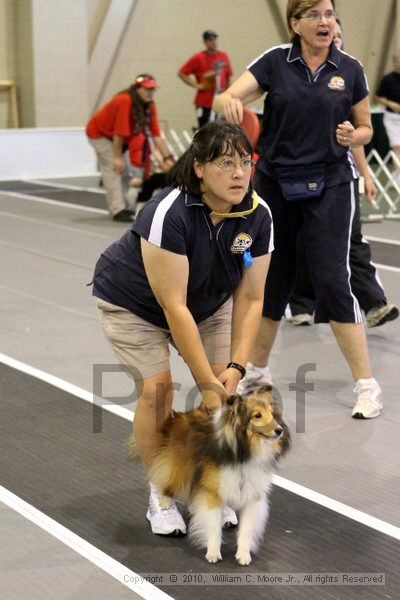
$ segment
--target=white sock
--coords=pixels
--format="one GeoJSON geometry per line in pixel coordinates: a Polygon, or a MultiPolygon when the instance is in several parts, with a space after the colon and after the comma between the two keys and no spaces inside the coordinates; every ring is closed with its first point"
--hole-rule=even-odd
{"type": "Polygon", "coordinates": [[[371,386],[373,385],[377,385],[377,382],[375,378],[370,378],[366,379],[358,379],[356,383],[360,383],[363,385],[371,386]]]}
{"type": "Polygon", "coordinates": [[[159,489],[158,489],[156,485],[151,482],[150,483],[150,491],[153,495],[153,493],[156,495],[160,495],[159,489]]]}
{"type": "Polygon", "coordinates": [[[263,374],[268,367],[267,365],[262,367],[260,367],[256,366],[251,363],[248,363],[248,368],[249,368],[257,373],[263,374]]]}

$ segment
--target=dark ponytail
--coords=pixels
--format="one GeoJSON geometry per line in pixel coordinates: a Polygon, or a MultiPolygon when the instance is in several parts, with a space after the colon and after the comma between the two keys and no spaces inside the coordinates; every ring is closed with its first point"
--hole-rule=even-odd
{"type": "Polygon", "coordinates": [[[120,91],[117,95],[124,93],[129,94],[132,100],[132,106],[130,120],[132,135],[136,135],[139,133],[145,133],[146,129],[150,126],[151,119],[150,106],[153,102],[144,103],[143,101],[137,93],[137,84],[133,84],[129,87],[120,91]]]}

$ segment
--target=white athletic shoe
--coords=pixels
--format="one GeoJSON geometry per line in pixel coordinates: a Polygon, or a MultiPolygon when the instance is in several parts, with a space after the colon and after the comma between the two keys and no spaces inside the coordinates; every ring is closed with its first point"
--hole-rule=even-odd
{"type": "Polygon", "coordinates": [[[352,418],[364,419],[377,418],[380,414],[383,406],[382,401],[382,393],[379,385],[374,378],[369,379],[358,379],[354,391],[357,395],[357,401],[352,411],[352,418]]]}
{"type": "Polygon", "coordinates": [[[246,374],[244,378],[240,381],[237,387],[237,393],[244,396],[249,394],[259,387],[266,385],[273,385],[272,376],[268,366],[264,367],[256,367],[251,363],[247,363],[246,368],[246,374]]]}
{"type": "Polygon", "coordinates": [[[226,504],[223,508],[222,513],[222,525],[224,529],[235,527],[236,527],[238,523],[238,519],[236,514],[234,510],[228,506],[226,504]]]}
{"type": "Polygon", "coordinates": [[[395,305],[391,304],[377,307],[370,309],[366,314],[366,321],[368,327],[376,327],[382,325],[387,322],[396,319],[399,315],[399,310],[395,305]]]}
{"type": "Polygon", "coordinates": [[[160,494],[155,486],[151,484],[151,487],[148,510],[146,516],[150,522],[152,531],[154,534],[165,535],[179,535],[186,534],[186,526],[184,521],[176,506],[175,501],[160,494]]]}
{"type": "Polygon", "coordinates": [[[291,321],[292,325],[297,326],[308,326],[312,325],[313,321],[313,316],[307,313],[303,313],[305,314],[299,314],[292,316],[291,321]]]}

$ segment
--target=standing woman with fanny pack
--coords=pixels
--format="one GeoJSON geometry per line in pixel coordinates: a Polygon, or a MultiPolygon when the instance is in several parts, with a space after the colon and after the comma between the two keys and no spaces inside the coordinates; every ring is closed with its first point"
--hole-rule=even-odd
{"type": "Polygon", "coordinates": [[[351,415],[357,418],[371,418],[379,416],[382,406],[380,386],[372,376],[361,309],[350,285],[349,252],[350,233],[355,210],[354,173],[349,146],[362,146],[370,141],[372,134],[367,81],[361,64],[355,59],[338,51],[333,42],[336,20],[334,0],[287,0],[287,24],[292,37],[291,43],[272,48],[253,61],[237,81],[215,100],[214,109],[232,122],[241,123],[243,114],[243,106],[266,94],[263,119],[265,135],[261,138],[261,150],[255,177],[255,189],[270,205],[275,227],[275,247],[267,280],[262,323],[247,375],[261,382],[266,375],[269,356],[294,283],[296,263],[296,240],[299,230],[303,226],[305,248],[316,298],[315,323],[329,322],[341,350],[350,367],[356,386],[357,400],[351,415]]]}
{"type": "MultiPolygon", "coordinates": [[[[388,304],[384,289],[376,268],[372,261],[370,244],[363,235],[361,227],[360,206],[358,195],[359,176],[363,177],[366,197],[372,204],[375,200],[377,192],[366,158],[364,147],[360,146],[352,149],[357,174],[355,190],[356,196],[356,208],[352,226],[349,258],[351,273],[351,287],[365,314],[365,320],[368,327],[376,327],[382,325],[399,317],[399,309],[393,304],[388,304]]],[[[308,271],[308,266],[305,254],[302,233],[298,238],[295,286],[290,299],[291,321],[293,325],[311,325],[315,306],[315,298],[308,271]]],[[[337,17],[333,40],[337,48],[343,52],[343,43],[342,26],[340,21],[337,17]]]]}

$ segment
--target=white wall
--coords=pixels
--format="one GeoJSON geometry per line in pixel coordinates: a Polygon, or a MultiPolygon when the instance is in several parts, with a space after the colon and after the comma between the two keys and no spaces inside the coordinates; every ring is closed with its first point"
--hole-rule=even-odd
{"type": "Polygon", "coordinates": [[[49,129],[27,129],[18,129],[0,130],[0,179],[5,180],[51,176],[73,175],[91,175],[97,172],[95,154],[88,142],[83,128],[49,129]]]}
{"type": "MultiPolygon", "coordinates": [[[[148,71],[154,73],[161,85],[156,98],[160,118],[178,130],[187,129],[196,122],[193,106],[194,90],[181,82],[176,75],[179,66],[192,54],[203,47],[201,32],[210,27],[218,30],[220,47],[229,53],[236,77],[243,71],[248,62],[272,45],[286,41],[286,33],[276,20],[276,15],[285,13],[286,0],[135,0],[133,12],[124,21],[117,51],[110,69],[104,67],[105,85],[99,103],[104,104],[112,95],[129,84],[138,72],[148,71]]],[[[88,51],[94,44],[110,9],[117,0],[0,0],[0,78],[9,78],[14,74],[18,86],[22,126],[84,126],[94,107],[88,87],[88,51]]],[[[337,7],[344,25],[345,47],[347,51],[360,59],[366,69],[372,92],[376,89],[376,83],[391,66],[391,53],[399,41],[399,13],[394,10],[400,0],[337,0],[337,7]]],[[[0,100],[0,128],[9,126],[5,95],[0,100]]]]}
{"type": "Polygon", "coordinates": [[[155,75],[159,83],[160,87],[155,96],[159,117],[169,126],[178,130],[189,129],[197,123],[193,104],[195,90],[182,82],[177,76],[177,71],[192,54],[204,48],[201,32],[211,28],[219,33],[219,47],[227,52],[231,60],[235,78],[239,75],[250,61],[271,45],[281,42],[271,14],[269,3],[265,0],[136,0],[131,19],[127,26],[100,102],[104,103],[114,94],[131,83],[136,75],[142,72],[149,72],[155,75]]]}
{"type": "MultiPolygon", "coordinates": [[[[12,0],[0,0],[0,80],[15,80],[15,67],[14,63],[15,57],[13,41],[14,23],[13,19],[12,0]]],[[[0,126],[11,126],[9,93],[4,90],[0,90],[0,126]]]]}
{"type": "Polygon", "coordinates": [[[32,5],[33,49],[34,62],[35,126],[40,127],[74,126],[83,124],[87,111],[87,42],[87,4],[81,0],[31,0],[32,5]]]}

